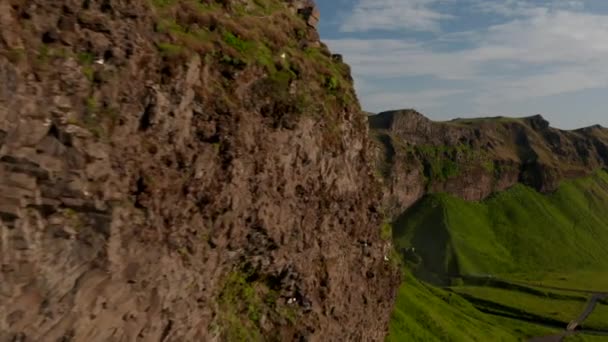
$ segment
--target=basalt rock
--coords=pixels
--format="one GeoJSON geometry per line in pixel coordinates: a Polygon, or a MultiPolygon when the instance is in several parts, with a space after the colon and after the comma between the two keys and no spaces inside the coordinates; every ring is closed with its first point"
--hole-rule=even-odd
{"type": "Polygon", "coordinates": [[[317,7],[313,0],[289,0],[290,4],[299,15],[301,15],[310,27],[316,28],[320,19],[320,12],[317,7]]]}
{"type": "Polygon", "coordinates": [[[385,203],[391,216],[396,217],[425,194],[432,192],[447,192],[467,200],[481,200],[495,192],[504,190],[519,182],[530,186],[542,192],[550,192],[556,189],[560,181],[568,178],[581,177],[608,166],[608,129],[596,126],[570,131],[561,130],[550,127],[549,122],[539,115],[519,119],[502,117],[474,119],[459,119],[443,122],[433,122],[414,110],[400,110],[381,113],[370,117],[370,124],[377,142],[378,154],[378,167],[383,176],[385,185],[385,203]]]}
{"type": "Polygon", "coordinates": [[[316,10],[309,2],[295,12],[288,1],[143,1],[7,0],[0,4],[0,341],[383,341],[399,279],[397,271],[386,258],[391,244],[380,237],[381,189],[373,174],[372,145],[345,65],[326,56],[326,50],[298,50],[299,43],[315,37],[316,10]],[[326,79],[338,80],[329,90],[326,79]]]}

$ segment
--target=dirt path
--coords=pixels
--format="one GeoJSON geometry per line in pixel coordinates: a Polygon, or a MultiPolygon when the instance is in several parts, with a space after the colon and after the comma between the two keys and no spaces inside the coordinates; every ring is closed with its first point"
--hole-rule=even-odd
{"type": "Polygon", "coordinates": [[[608,294],[604,293],[596,293],[591,297],[585,310],[578,318],[570,323],[567,328],[567,331],[574,331],[578,326],[582,324],[593,311],[597,305],[598,301],[599,301],[608,297],[608,294]]]}
{"type": "Polygon", "coordinates": [[[590,333],[608,336],[608,331],[593,331],[577,330],[591,314],[595,309],[599,301],[608,298],[608,292],[600,292],[587,290],[567,288],[555,286],[549,286],[518,281],[505,280],[491,276],[474,276],[469,275],[467,276],[461,275],[461,277],[465,277],[486,280],[491,280],[511,284],[518,286],[523,286],[531,288],[540,288],[563,291],[590,294],[591,296],[588,301],[584,311],[575,320],[571,321],[563,332],[558,334],[534,338],[530,339],[529,342],[561,342],[568,336],[580,333],[590,333]]]}
{"type": "Polygon", "coordinates": [[[588,302],[585,309],[579,317],[569,323],[564,333],[549,336],[534,338],[528,341],[531,342],[560,342],[564,340],[564,338],[570,335],[576,334],[576,328],[583,324],[584,322],[595,309],[599,301],[608,297],[608,293],[594,293],[588,302]]]}

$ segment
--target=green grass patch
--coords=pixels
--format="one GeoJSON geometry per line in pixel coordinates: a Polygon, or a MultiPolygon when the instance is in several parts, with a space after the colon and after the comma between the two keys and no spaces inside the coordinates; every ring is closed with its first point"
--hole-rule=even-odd
{"type": "Polygon", "coordinates": [[[330,91],[336,91],[338,90],[340,86],[340,82],[337,76],[333,75],[326,77],[325,82],[325,87],[330,91]]]}
{"type": "Polygon", "coordinates": [[[232,341],[258,341],[262,340],[262,335],[257,325],[259,321],[263,303],[252,284],[247,281],[247,275],[241,272],[233,272],[228,277],[225,282],[223,289],[219,297],[219,302],[222,312],[221,322],[222,331],[226,339],[232,341]]]}
{"type": "Polygon", "coordinates": [[[183,27],[173,19],[161,19],[157,24],[156,22],[155,30],[160,33],[186,34],[186,29],[183,27]]]}
{"type": "Polygon", "coordinates": [[[494,171],[494,165],[492,161],[488,159],[484,152],[473,150],[469,145],[463,144],[459,144],[454,146],[449,146],[441,145],[437,146],[433,145],[419,145],[405,148],[418,157],[423,166],[423,172],[427,181],[427,186],[437,182],[442,182],[460,175],[463,170],[469,169],[476,165],[480,165],[487,171],[491,173],[494,171]]]}
{"type": "Polygon", "coordinates": [[[86,79],[87,78],[91,83],[94,79],[94,70],[92,65],[94,61],[94,56],[92,53],[88,52],[82,52],[76,55],[77,59],[81,66],[81,70],[86,79]]]}
{"type": "Polygon", "coordinates": [[[218,302],[220,313],[215,323],[215,328],[222,337],[222,340],[231,341],[263,341],[274,333],[263,330],[263,322],[271,321],[286,326],[296,326],[298,319],[298,312],[296,307],[287,304],[280,298],[279,293],[268,286],[268,280],[265,276],[253,275],[253,271],[236,270],[228,275],[224,281],[222,289],[218,297],[218,302]]]}
{"type": "Polygon", "coordinates": [[[490,304],[497,304],[504,307],[513,309],[511,312],[516,315],[518,314],[525,317],[526,314],[543,317],[564,323],[564,327],[572,320],[577,317],[585,309],[587,302],[583,296],[580,300],[560,300],[544,296],[539,296],[512,290],[494,288],[489,287],[464,286],[452,288],[456,293],[484,301],[490,304]]]}
{"type": "Polygon", "coordinates": [[[77,55],[77,58],[80,64],[85,65],[91,65],[94,61],[94,56],[92,53],[88,52],[82,52],[77,55]]]}
{"type": "Polygon", "coordinates": [[[482,165],[483,169],[487,171],[489,173],[494,174],[495,172],[495,166],[493,161],[489,160],[484,160],[486,161],[483,161],[481,165],[482,165]]]}
{"type": "Polygon", "coordinates": [[[584,291],[607,292],[608,288],[608,272],[600,271],[590,271],[554,272],[548,272],[540,270],[535,273],[516,273],[503,275],[504,277],[514,281],[525,283],[534,286],[540,286],[566,289],[578,291],[584,291]]]}
{"type": "Polygon", "coordinates": [[[268,71],[272,73],[275,72],[274,59],[272,50],[267,45],[262,42],[256,42],[242,39],[231,32],[225,32],[222,38],[224,43],[238,53],[236,56],[232,56],[225,54],[222,55],[222,61],[229,64],[234,64],[233,62],[238,60],[240,64],[247,65],[254,64],[262,66],[268,71]]]}
{"type": "Polygon", "coordinates": [[[608,336],[595,335],[589,334],[584,334],[580,333],[578,334],[569,336],[564,339],[565,342],[607,342],[608,340],[608,336]]]}
{"type": "Polygon", "coordinates": [[[50,56],[51,53],[49,48],[48,45],[44,44],[42,44],[39,48],[38,52],[37,61],[39,63],[44,64],[48,63],[50,56]]]}
{"type": "Polygon", "coordinates": [[[89,97],[86,101],[86,108],[88,113],[93,114],[97,113],[98,109],[98,105],[96,99],[93,97],[89,97]]]}
{"type": "Polygon", "coordinates": [[[254,0],[253,3],[257,5],[256,6],[250,14],[255,15],[266,16],[276,12],[282,9],[281,3],[277,1],[259,0],[254,0]]]}
{"type": "Polygon", "coordinates": [[[392,237],[392,227],[390,223],[388,222],[384,222],[381,227],[381,238],[386,241],[390,241],[392,237]]]}
{"type": "Polygon", "coordinates": [[[165,42],[161,42],[156,45],[161,55],[169,57],[174,57],[182,55],[186,52],[185,48],[183,46],[174,44],[172,43],[165,42]]]}
{"type": "Polygon", "coordinates": [[[91,66],[87,65],[86,66],[82,66],[82,70],[81,68],[83,74],[88,81],[93,82],[93,81],[95,77],[95,72],[93,68],[91,66]]]}
{"type": "Polygon", "coordinates": [[[150,0],[151,4],[156,7],[161,8],[169,7],[170,6],[178,2],[176,1],[178,0],[150,0]]]}
{"type": "Polygon", "coordinates": [[[395,308],[390,322],[389,331],[386,341],[393,342],[410,341],[519,341],[531,337],[549,335],[555,332],[551,329],[485,314],[477,310],[474,306],[458,295],[426,285],[407,274],[405,279],[399,291],[395,308]]]}
{"type": "Polygon", "coordinates": [[[238,37],[232,33],[230,32],[226,32],[223,37],[224,41],[230,46],[237,50],[237,51],[241,53],[245,53],[252,49],[253,45],[254,47],[254,42],[246,41],[238,37]]]}
{"type": "Polygon", "coordinates": [[[604,304],[598,304],[594,310],[582,324],[583,329],[590,329],[597,330],[608,331],[608,305],[604,304]]]}

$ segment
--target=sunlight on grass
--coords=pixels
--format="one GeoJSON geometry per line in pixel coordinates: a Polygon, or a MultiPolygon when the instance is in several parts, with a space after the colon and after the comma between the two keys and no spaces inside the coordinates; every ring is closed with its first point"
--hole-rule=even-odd
{"type": "MultiPolygon", "coordinates": [[[[394,245],[402,252],[416,276],[441,286],[454,285],[452,294],[410,278],[402,285],[392,320],[389,341],[411,340],[418,341],[485,341],[518,340],[523,337],[546,336],[565,329],[566,324],[583,313],[592,291],[608,291],[608,173],[602,171],[586,178],[563,182],[555,193],[543,194],[523,185],[517,185],[482,202],[468,202],[446,194],[433,194],[424,198],[394,222],[394,245]],[[556,326],[551,330],[531,322],[556,326]],[[407,255],[410,247],[415,247],[415,256],[407,255]],[[501,318],[497,314],[517,319],[501,318]]],[[[583,325],[587,329],[608,329],[608,305],[600,304],[583,325]]],[[[595,337],[576,335],[571,341],[596,341],[595,337]]]]}
{"type": "Polygon", "coordinates": [[[483,202],[469,202],[447,195],[431,195],[424,199],[395,223],[395,244],[399,247],[415,246],[423,260],[422,267],[435,273],[467,274],[471,275],[490,274],[517,274],[516,278],[523,279],[522,275],[535,280],[543,279],[542,274],[561,274],[549,283],[556,285],[582,285],[585,289],[608,285],[608,215],[608,173],[602,172],[590,177],[563,183],[555,193],[548,195],[541,194],[523,185],[518,185],[483,202]],[[584,280],[563,274],[586,272],[591,276],[584,280]]]}
{"type": "Polygon", "coordinates": [[[399,291],[396,306],[391,319],[389,336],[386,341],[506,341],[519,341],[529,337],[549,335],[554,333],[558,330],[505,318],[497,317],[480,312],[471,304],[458,295],[424,284],[408,274],[399,291]]]}

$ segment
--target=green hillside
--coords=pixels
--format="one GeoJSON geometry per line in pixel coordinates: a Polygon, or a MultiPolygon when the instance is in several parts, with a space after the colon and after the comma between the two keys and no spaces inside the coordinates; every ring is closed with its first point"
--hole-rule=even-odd
{"type": "MultiPolygon", "coordinates": [[[[608,292],[608,172],[601,171],[589,177],[563,182],[555,193],[543,194],[520,184],[481,202],[469,202],[444,194],[429,195],[411,208],[393,223],[393,238],[396,248],[402,252],[408,266],[419,279],[408,275],[401,288],[391,322],[390,331],[387,341],[523,341],[531,337],[546,336],[560,332],[584,310],[591,291],[608,292]]],[[[587,328],[604,330],[605,307],[601,304],[582,326],[587,328]]],[[[593,336],[575,335],[572,340],[595,340],[593,336]]]]}
{"type": "Polygon", "coordinates": [[[444,281],[448,276],[467,275],[500,275],[518,279],[534,279],[534,275],[543,272],[566,274],[585,270],[591,273],[608,271],[608,173],[601,171],[590,177],[564,182],[555,193],[544,195],[522,185],[518,185],[483,202],[469,202],[444,194],[430,195],[409,210],[395,222],[393,232],[395,244],[398,249],[415,247],[415,252],[422,260],[416,271],[421,275],[437,275],[444,281]]]}
{"type": "Polygon", "coordinates": [[[407,274],[399,291],[395,309],[391,321],[387,342],[414,341],[467,341],[520,341],[530,337],[554,334],[557,330],[514,320],[485,314],[479,311],[471,304],[458,295],[423,283],[412,277],[407,274]]]}

